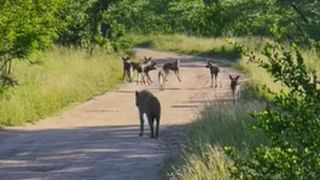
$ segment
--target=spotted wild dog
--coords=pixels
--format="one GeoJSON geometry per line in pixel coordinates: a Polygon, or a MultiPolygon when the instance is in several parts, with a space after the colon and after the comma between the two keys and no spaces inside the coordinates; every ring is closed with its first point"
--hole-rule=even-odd
{"type": "Polygon", "coordinates": [[[150,76],[149,72],[153,70],[156,70],[157,68],[157,63],[153,61],[152,62],[150,58],[150,63],[148,62],[150,64],[145,65],[142,67],[143,69],[142,68],[143,72],[143,79],[145,75],[146,77],[146,82],[149,84],[153,83],[153,82],[150,76]]]}
{"type": "Polygon", "coordinates": [[[181,82],[180,73],[180,59],[178,59],[174,62],[164,64],[162,70],[163,70],[164,80],[165,81],[167,81],[167,77],[170,71],[173,71],[177,78],[179,82],[181,82]]]}
{"type": "MultiPolygon", "coordinates": [[[[212,89],[213,85],[213,81],[215,81],[215,87],[218,87],[218,77],[220,70],[220,68],[216,66],[210,61],[208,61],[206,67],[207,68],[209,68],[211,77],[211,84],[210,86],[212,89]]],[[[221,88],[221,84],[220,82],[220,86],[221,88]]]]}
{"type": "Polygon", "coordinates": [[[131,58],[127,57],[122,57],[123,63],[123,78],[121,79],[125,80],[126,76],[129,83],[130,82],[132,81],[132,68],[131,64],[129,60],[131,58]]]}
{"type": "Polygon", "coordinates": [[[137,84],[147,84],[145,83],[151,84],[152,82],[151,78],[149,74],[149,72],[155,69],[156,69],[156,63],[150,59],[153,59],[150,57],[148,58],[144,57],[144,61],[141,63],[135,62],[131,62],[132,69],[135,71],[137,71],[137,84]],[[146,82],[145,77],[146,75],[147,80],[146,82]]]}
{"type": "Polygon", "coordinates": [[[142,81],[144,81],[143,74],[142,75],[143,71],[142,64],[137,62],[130,62],[131,66],[132,66],[132,70],[137,72],[137,84],[141,83],[139,84],[146,83],[142,81]]]}

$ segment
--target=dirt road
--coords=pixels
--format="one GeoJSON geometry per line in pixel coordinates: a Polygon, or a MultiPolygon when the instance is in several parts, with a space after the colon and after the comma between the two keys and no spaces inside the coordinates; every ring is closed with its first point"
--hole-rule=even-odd
{"type": "MultiPolygon", "coordinates": [[[[171,126],[182,126],[196,119],[198,111],[205,102],[216,99],[230,98],[229,81],[226,75],[237,72],[227,68],[222,68],[222,88],[209,88],[209,70],[205,68],[205,61],[191,56],[182,56],[178,54],[141,49],[137,49],[137,56],[151,56],[160,63],[170,61],[174,58],[182,58],[181,67],[182,80],[180,84],[172,74],[169,78],[165,91],[159,91],[159,84],[155,82],[149,86],[138,86],[134,83],[122,85],[113,91],[93,98],[86,102],[76,106],[54,117],[43,120],[35,124],[22,127],[9,128],[0,132],[0,179],[55,179],[59,180],[68,179],[126,179],[160,179],[159,172],[161,164],[166,155],[168,150],[166,146],[168,142],[177,140],[176,133],[171,126]],[[134,92],[141,89],[147,89],[153,92],[160,100],[162,104],[162,115],[160,133],[160,139],[149,139],[149,128],[143,138],[138,136],[139,131],[138,127],[139,123],[137,109],[134,102],[134,92]]],[[[151,75],[153,80],[156,81],[157,71],[153,71],[151,75]]]]}

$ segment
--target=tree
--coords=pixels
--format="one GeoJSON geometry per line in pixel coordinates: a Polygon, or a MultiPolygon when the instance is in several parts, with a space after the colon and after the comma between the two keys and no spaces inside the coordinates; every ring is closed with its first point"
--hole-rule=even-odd
{"type": "Polygon", "coordinates": [[[270,140],[270,144],[260,147],[250,153],[248,157],[241,159],[236,158],[236,171],[234,171],[237,178],[244,179],[318,179],[320,176],[320,159],[319,155],[320,145],[320,107],[319,103],[320,99],[320,82],[317,77],[316,72],[308,70],[304,63],[304,59],[297,48],[286,48],[280,45],[269,45],[265,47],[263,54],[266,60],[256,59],[256,55],[251,56],[251,60],[257,63],[271,74],[275,82],[280,82],[288,89],[279,93],[272,92],[274,97],[265,110],[253,114],[257,119],[257,123],[255,127],[261,130],[270,140]]]}
{"type": "MultiPolygon", "coordinates": [[[[58,31],[59,36],[56,42],[60,44],[65,45],[80,46],[88,49],[91,54],[93,49],[96,45],[107,47],[113,46],[117,50],[116,43],[123,34],[123,29],[119,28],[113,21],[107,21],[104,17],[105,12],[112,8],[115,3],[120,3],[123,1],[107,0],[64,0],[64,2],[57,14],[57,18],[62,22],[58,31]],[[117,38],[115,38],[114,34],[118,34],[117,38]]],[[[115,14],[120,13],[120,11],[115,12],[115,14]]]]}
{"type": "Polygon", "coordinates": [[[309,43],[311,39],[311,41],[315,42],[320,40],[319,30],[320,28],[320,2],[316,0],[276,0],[276,2],[279,7],[278,13],[283,15],[281,19],[277,25],[279,30],[282,28],[285,32],[287,38],[293,41],[305,42],[309,43]],[[288,12],[284,14],[280,12],[288,12]]]}
{"type": "Polygon", "coordinates": [[[44,0],[40,1],[34,0],[18,0],[14,1],[6,0],[1,0],[0,7],[0,32],[1,36],[0,45],[0,85],[2,88],[8,86],[16,84],[16,81],[12,79],[11,75],[12,69],[12,61],[15,59],[21,59],[26,58],[33,52],[37,50],[41,50],[48,46],[56,36],[56,26],[58,22],[56,21],[55,14],[61,1],[49,0],[44,0]]]}

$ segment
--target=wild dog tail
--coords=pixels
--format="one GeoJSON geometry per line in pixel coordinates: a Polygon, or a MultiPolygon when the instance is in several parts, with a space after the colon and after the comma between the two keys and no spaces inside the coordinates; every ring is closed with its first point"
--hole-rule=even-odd
{"type": "Polygon", "coordinates": [[[162,71],[159,71],[158,74],[158,80],[160,84],[163,84],[163,81],[164,77],[162,71]]]}
{"type": "Polygon", "coordinates": [[[130,63],[129,74],[129,81],[131,82],[133,78],[133,68],[130,63]]]}
{"type": "Polygon", "coordinates": [[[158,80],[160,85],[160,89],[163,89],[165,81],[163,71],[160,70],[158,73],[158,80]]]}
{"type": "Polygon", "coordinates": [[[177,59],[176,61],[176,65],[179,70],[180,67],[180,59],[177,59]]]}

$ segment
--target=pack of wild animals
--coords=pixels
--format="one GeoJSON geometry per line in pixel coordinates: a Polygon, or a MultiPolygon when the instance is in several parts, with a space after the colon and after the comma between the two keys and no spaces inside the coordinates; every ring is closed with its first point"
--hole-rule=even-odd
{"type": "MultiPolygon", "coordinates": [[[[140,131],[139,136],[143,136],[144,128],[144,124],[145,118],[148,123],[150,128],[150,138],[157,138],[159,133],[159,128],[161,112],[161,108],[160,103],[157,97],[150,92],[146,90],[140,91],[135,91],[135,101],[139,112],[140,124],[140,131]]],[[[158,64],[150,57],[144,57],[143,62],[137,62],[131,61],[129,57],[122,57],[123,63],[123,79],[125,79],[129,82],[133,82],[133,73],[136,72],[137,76],[136,84],[141,85],[149,85],[153,83],[152,78],[151,80],[150,72],[158,69],[158,64]]],[[[165,90],[165,84],[168,80],[168,75],[172,72],[176,77],[179,82],[181,82],[180,69],[180,59],[177,59],[172,62],[165,63],[158,71],[158,81],[160,85],[160,90],[165,90]]],[[[221,72],[220,68],[214,64],[210,59],[205,67],[209,69],[210,81],[210,87],[213,88],[223,87],[219,79],[219,75],[221,72]]],[[[240,98],[240,82],[239,84],[240,75],[235,76],[229,75],[230,84],[230,88],[233,99],[233,103],[236,104],[238,99],[240,98]]]]}

